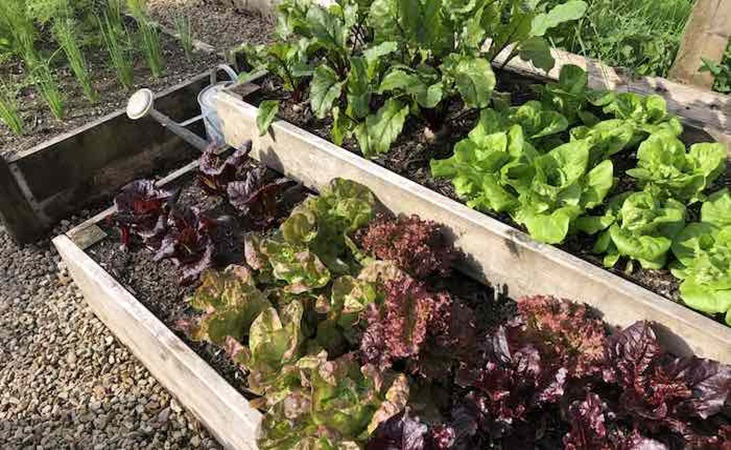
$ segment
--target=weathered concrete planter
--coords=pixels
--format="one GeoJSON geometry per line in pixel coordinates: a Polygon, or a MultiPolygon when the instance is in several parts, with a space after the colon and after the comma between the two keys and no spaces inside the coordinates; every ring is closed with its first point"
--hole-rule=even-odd
{"type": "Polygon", "coordinates": [[[650,320],[660,324],[659,335],[668,349],[679,354],[694,354],[731,364],[731,329],[592,264],[552,246],[537,243],[524,233],[407,179],[293,125],[282,121],[275,121],[269,133],[260,137],[256,124],[257,108],[232,95],[221,95],[219,99],[219,111],[227,143],[235,148],[250,138],[254,142],[252,155],[274,169],[314,189],[325,186],[333,177],[344,177],[368,186],[385,206],[397,213],[416,214],[443,224],[452,229],[456,244],[470,257],[463,270],[474,276],[503,288],[513,297],[534,294],[550,294],[590,304],[602,312],[606,321],[612,325],[626,326],[638,320],[650,320]]]}
{"type": "MultiPolygon", "coordinates": [[[[69,213],[106,198],[132,179],[159,171],[161,167],[178,167],[197,156],[198,151],[170,132],[162,129],[156,121],[150,118],[135,122],[127,118],[122,109],[81,127],[0,161],[0,216],[13,236],[22,242],[30,242],[41,236],[44,231],[69,213]]],[[[176,120],[190,119],[200,113],[196,98],[198,92],[209,83],[209,74],[205,73],[192,78],[156,95],[156,108],[176,120]]],[[[192,130],[202,132],[202,124],[194,124],[192,130]]]]}

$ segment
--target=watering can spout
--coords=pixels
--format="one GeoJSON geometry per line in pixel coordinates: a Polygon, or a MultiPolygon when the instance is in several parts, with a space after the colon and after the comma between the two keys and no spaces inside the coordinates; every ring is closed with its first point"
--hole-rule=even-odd
{"type": "Polygon", "coordinates": [[[150,89],[144,88],[134,93],[129,99],[127,104],[126,113],[129,118],[133,120],[137,120],[147,116],[154,106],[154,94],[150,89]]]}
{"type": "Polygon", "coordinates": [[[179,124],[166,115],[158,111],[154,107],[154,93],[149,89],[143,88],[134,93],[129,99],[126,110],[127,116],[132,120],[139,120],[149,115],[163,126],[202,152],[209,146],[209,142],[199,136],[186,128],[183,124],[179,124]]]}

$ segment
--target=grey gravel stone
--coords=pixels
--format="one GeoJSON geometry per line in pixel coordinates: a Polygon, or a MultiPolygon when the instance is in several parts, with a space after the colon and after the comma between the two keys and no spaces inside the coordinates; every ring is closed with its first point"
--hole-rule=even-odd
{"type": "MultiPolygon", "coordinates": [[[[178,404],[109,332],[87,306],[64,265],[48,241],[22,248],[16,245],[0,224],[0,449],[34,448],[39,449],[141,449],[220,448],[202,426],[178,404]]],[[[81,219],[73,217],[63,225],[64,230],[81,219]]]]}

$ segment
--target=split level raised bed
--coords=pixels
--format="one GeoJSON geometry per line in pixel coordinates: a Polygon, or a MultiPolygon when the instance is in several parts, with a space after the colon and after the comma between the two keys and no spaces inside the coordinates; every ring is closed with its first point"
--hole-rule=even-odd
{"type": "MultiPolygon", "coordinates": [[[[256,125],[257,109],[232,93],[219,97],[219,112],[228,144],[235,147],[250,139],[254,142],[252,156],[278,171],[316,191],[338,176],[366,185],[387,208],[397,213],[416,214],[446,225],[452,233],[456,244],[468,255],[463,271],[514,297],[530,294],[550,294],[588,303],[598,309],[609,324],[624,326],[643,319],[655,322],[659,338],[667,349],[679,355],[693,354],[731,364],[731,329],[591,264],[551,246],[536,243],[524,233],[406,179],[291,124],[281,121],[274,122],[268,134],[260,137],[256,125]]],[[[55,245],[95,313],[173,395],[204,424],[226,448],[241,449],[255,448],[261,414],[247,400],[152,313],[112,275],[104,269],[84,250],[106,236],[98,225],[114,212],[110,209],[53,240],[55,245]]],[[[188,175],[197,167],[192,163],[158,182],[161,186],[188,175]]]]}

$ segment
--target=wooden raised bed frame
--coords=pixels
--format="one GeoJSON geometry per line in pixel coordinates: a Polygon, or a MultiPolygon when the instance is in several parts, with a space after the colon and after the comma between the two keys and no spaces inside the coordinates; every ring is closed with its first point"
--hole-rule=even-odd
{"type": "Polygon", "coordinates": [[[335,177],[347,178],[368,186],[385,206],[396,213],[416,214],[445,225],[451,230],[456,244],[469,256],[463,270],[476,278],[493,284],[513,297],[536,294],[549,294],[590,304],[602,312],[606,321],[612,325],[627,326],[640,319],[659,323],[658,336],[667,348],[680,355],[694,354],[731,364],[731,329],[679,304],[675,303],[633,283],[557,248],[534,241],[527,234],[409,180],[287,122],[275,120],[268,134],[260,137],[256,124],[257,108],[232,95],[220,95],[218,102],[218,114],[222,121],[225,138],[229,145],[237,147],[250,138],[253,142],[252,156],[274,169],[317,191],[335,177]]]}
{"type": "MultiPolygon", "coordinates": [[[[450,227],[456,243],[468,256],[464,271],[515,297],[530,294],[551,294],[588,303],[602,312],[607,323],[624,326],[643,318],[657,323],[658,338],[668,350],[681,355],[692,354],[731,364],[731,329],[554,247],[537,243],[524,233],[430,190],[286,122],[275,121],[269,134],[259,136],[255,121],[257,108],[232,95],[220,96],[219,110],[227,143],[238,147],[246,138],[254,141],[253,157],[316,191],[335,177],[348,178],[368,186],[385,206],[398,213],[415,213],[450,227]]],[[[63,235],[56,237],[53,242],[95,313],[187,410],[191,411],[227,449],[255,449],[262,416],[244,398],[83,250],[106,236],[96,224],[114,212],[111,208],[63,235]]],[[[714,94],[708,94],[688,108],[688,95],[669,103],[669,109],[683,117],[691,125],[704,129],[719,140],[728,142],[729,131],[726,118],[731,102],[714,94]]],[[[657,92],[667,98],[675,84],[661,79],[657,84],[623,85],[622,77],[615,88],[643,93],[657,92]]],[[[535,71],[519,60],[508,65],[509,70],[535,75],[535,71]]],[[[192,163],[158,183],[164,184],[190,172],[197,164],[192,163]]],[[[606,73],[598,78],[590,68],[590,84],[594,87],[607,82],[606,73]]],[[[584,64],[573,55],[568,62],[584,64]]],[[[697,90],[681,86],[682,90],[692,92],[697,90]]]]}

